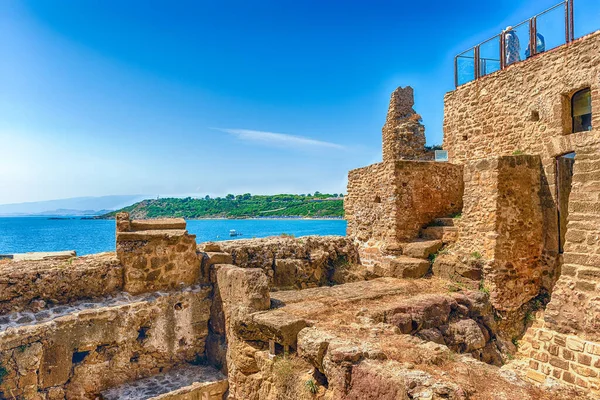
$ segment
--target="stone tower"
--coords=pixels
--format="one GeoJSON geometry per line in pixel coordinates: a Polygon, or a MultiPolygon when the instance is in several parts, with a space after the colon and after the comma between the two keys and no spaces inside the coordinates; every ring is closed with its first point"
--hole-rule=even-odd
{"type": "Polygon", "coordinates": [[[383,162],[392,162],[398,160],[415,160],[424,159],[425,153],[425,127],[420,123],[421,117],[413,110],[414,100],[413,90],[409,85],[406,88],[398,87],[392,94],[385,124],[382,129],[383,137],[383,162]]]}

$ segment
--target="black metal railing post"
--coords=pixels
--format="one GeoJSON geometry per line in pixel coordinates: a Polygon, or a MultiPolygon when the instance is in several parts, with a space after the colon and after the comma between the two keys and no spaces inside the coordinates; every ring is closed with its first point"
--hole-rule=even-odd
{"type": "Polygon", "coordinates": [[[455,87],[457,87],[459,86],[458,77],[458,56],[455,56],[454,66],[455,72],[455,87]]]}
{"type": "Polygon", "coordinates": [[[575,37],[574,30],[574,0],[568,0],[569,6],[569,13],[570,29],[569,27],[570,38],[569,42],[573,41],[575,37]]]}
{"type": "Polygon", "coordinates": [[[500,65],[501,69],[505,69],[506,65],[506,46],[505,48],[506,43],[506,39],[505,32],[503,31],[500,36],[500,65]]]}
{"type": "Polygon", "coordinates": [[[477,80],[480,76],[480,68],[480,49],[479,45],[475,47],[474,52],[474,70],[475,68],[474,75],[474,79],[477,80]]]}
{"type": "Polygon", "coordinates": [[[530,57],[534,56],[536,54],[537,44],[537,39],[534,25],[535,23],[536,17],[534,17],[529,20],[529,53],[530,57]]]}

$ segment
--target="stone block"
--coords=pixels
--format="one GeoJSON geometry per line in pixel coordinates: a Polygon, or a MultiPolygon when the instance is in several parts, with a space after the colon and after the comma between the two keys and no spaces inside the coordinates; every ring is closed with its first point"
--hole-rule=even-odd
{"type": "Polygon", "coordinates": [[[566,337],[562,335],[556,334],[554,336],[554,343],[559,346],[562,347],[566,347],[566,337]]]}
{"type": "Polygon", "coordinates": [[[546,382],[545,381],[547,376],[542,373],[529,369],[526,374],[526,375],[528,378],[540,383],[546,382]]]}
{"type": "Polygon", "coordinates": [[[600,356],[600,344],[593,343],[591,342],[587,342],[585,347],[585,351],[590,354],[600,356]]]}
{"type": "Polygon", "coordinates": [[[553,332],[544,330],[539,330],[538,337],[539,340],[545,342],[551,341],[550,340],[554,337],[553,332]]]}
{"type": "Polygon", "coordinates": [[[232,264],[233,260],[231,254],[222,252],[206,252],[206,265],[209,267],[213,265],[220,264],[232,264]]]}
{"type": "Polygon", "coordinates": [[[572,364],[571,366],[573,370],[574,371],[578,374],[585,377],[597,377],[598,375],[598,371],[588,367],[587,367],[576,364],[572,364]]]}
{"type": "Polygon", "coordinates": [[[578,352],[582,352],[584,351],[585,343],[584,341],[574,337],[568,337],[566,341],[566,345],[568,349],[578,352]]]}
{"type": "Polygon", "coordinates": [[[427,259],[431,255],[436,253],[442,246],[442,242],[438,240],[434,240],[430,241],[418,241],[402,244],[402,254],[409,257],[427,259]]]}
{"type": "Polygon", "coordinates": [[[575,384],[576,379],[575,375],[567,371],[564,371],[561,379],[568,383],[575,384]]]}
{"type": "Polygon", "coordinates": [[[569,350],[563,348],[562,351],[562,358],[568,361],[572,361],[575,360],[575,356],[573,352],[569,350]]]}
{"type": "Polygon", "coordinates": [[[557,357],[550,357],[549,362],[552,366],[568,371],[570,363],[557,357]]]}
{"type": "Polygon", "coordinates": [[[413,258],[405,256],[399,256],[397,257],[388,257],[380,264],[374,268],[375,274],[383,277],[406,278],[414,278],[414,279],[423,277],[429,270],[431,265],[428,260],[413,258]]]}
{"type": "Polygon", "coordinates": [[[578,353],[577,356],[577,362],[580,364],[587,366],[591,366],[592,362],[592,357],[586,354],[578,353]]]}
{"type": "Polygon", "coordinates": [[[272,340],[283,346],[289,346],[296,347],[298,332],[307,327],[308,323],[304,319],[296,317],[282,310],[275,309],[269,311],[252,314],[246,319],[242,319],[235,327],[236,333],[245,340],[255,340],[267,343],[272,340]]]}

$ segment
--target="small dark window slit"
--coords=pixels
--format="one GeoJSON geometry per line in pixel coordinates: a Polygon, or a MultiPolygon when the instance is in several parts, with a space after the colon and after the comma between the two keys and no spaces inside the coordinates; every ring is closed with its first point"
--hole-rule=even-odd
{"type": "Polygon", "coordinates": [[[90,351],[77,351],[73,353],[72,358],[72,363],[75,364],[81,363],[85,358],[89,355],[90,351]]]}

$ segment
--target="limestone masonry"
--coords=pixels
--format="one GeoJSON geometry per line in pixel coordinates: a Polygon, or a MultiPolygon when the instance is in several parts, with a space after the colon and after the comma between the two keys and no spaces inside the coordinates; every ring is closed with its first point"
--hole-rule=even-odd
{"type": "Polygon", "coordinates": [[[281,237],[200,243],[187,232],[185,219],[133,220],[125,212],[116,216],[116,252],[77,257],[67,252],[54,259],[48,253],[0,260],[0,399],[55,400],[73,399],[266,400],[442,400],[543,400],[600,398],[600,72],[600,36],[600,31],[468,83],[445,95],[444,147],[450,162],[436,162],[425,144],[425,128],[415,110],[412,87],[398,88],[392,95],[383,131],[382,162],[349,172],[345,210],[348,226],[347,237],[281,237]],[[591,129],[578,131],[573,96],[591,96],[591,129]]]}

